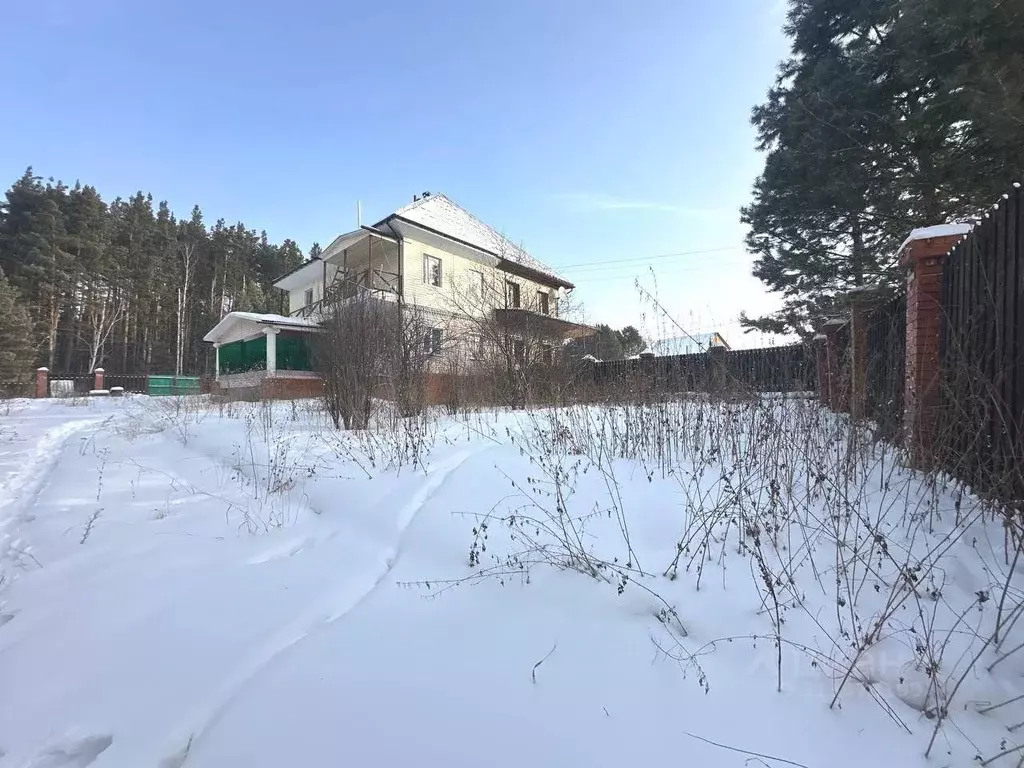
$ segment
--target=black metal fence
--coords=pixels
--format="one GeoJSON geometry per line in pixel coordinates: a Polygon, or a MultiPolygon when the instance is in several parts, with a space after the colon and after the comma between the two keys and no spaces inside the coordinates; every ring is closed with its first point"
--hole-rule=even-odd
{"type": "Polygon", "coordinates": [[[1024,212],[1020,187],[1015,187],[969,236],[954,247],[943,263],[942,296],[940,407],[936,451],[945,468],[980,493],[1019,506],[1024,498],[1024,253],[1024,212]]]}
{"type": "Polygon", "coordinates": [[[49,394],[58,396],[87,395],[94,387],[94,374],[68,374],[50,373],[48,378],[49,394]]]}
{"type": "Polygon", "coordinates": [[[745,388],[760,392],[813,392],[817,390],[816,354],[812,346],[804,344],[729,351],[722,357],[727,374],[727,380],[745,388]]]}
{"type": "Polygon", "coordinates": [[[123,374],[106,374],[104,378],[104,388],[109,389],[116,387],[121,387],[125,393],[147,394],[148,390],[148,381],[149,377],[145,375],[123,374]]]}
{"type": "MultiPolygon", "coordinates": [[[[155,396],[193,394],[209,391],[209,382],[200,377],[168,376],[133,374],[104,373],[102,389],[109,390],[119,387],[124,393],[147,394],[155,396]]],[[[50,373],[48,377],[49,394],[55,396],[86,395],[95,388],[96,373],[72,374],[50,373]]]]}
{"type": "Polygon", "coordinates": [[[902,432],[904,404],[906,352],[906,295],[902,294],[880,303],[872,309],[867,331],[866,382],[866,399],[867,415],[877,424],[880,435],[890,440],[898,442],[902,432]]]}
{"type": "Polygon", "coordinates": [[[606,387],[623,384],[642,384],[646,388],[661,391],[704,391],[709,387],[711,367],[709,353],[698,353],[681,355],[657,357],[649,355],[628,359],[594,362],[594,380],[598,387],[606,387]]]}
{"type": "Polygon", "coordinates": [[[703,353],[659,357],[646,355],[635,358],[594,363],[594,382],[600,388],[620,386],[654,392],[711,392],[725,390],[744,390],[760,392],[798,392],[817,391],[817,376],[814,350],[806,344],[734,351],[718,347],[703,353]]]}

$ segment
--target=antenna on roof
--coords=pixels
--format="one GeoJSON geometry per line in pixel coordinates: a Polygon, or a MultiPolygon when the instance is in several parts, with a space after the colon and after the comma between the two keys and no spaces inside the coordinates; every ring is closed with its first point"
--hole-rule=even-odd
{"type": "Polygon", "coordinates": [[[422,198],[424,199],[430,197],[431,193],[428,191],[424,191],[422,194],[422,198]]]}
{"type": "Polygon", "coordinates": [[[361,223],[361,201],[357,201],[357,227],[361,228],[362,224],[361,223]]]}
{"type": "Polygon", "coordinates": [[[417,202],[420,199],[418,195],[414,194],[413,197],[413,202],[417,202]]]}

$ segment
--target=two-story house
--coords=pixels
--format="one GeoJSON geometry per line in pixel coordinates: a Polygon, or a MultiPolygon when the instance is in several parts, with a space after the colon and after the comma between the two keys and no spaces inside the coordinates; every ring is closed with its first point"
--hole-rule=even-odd
{"type": "Polygon", "coordinates": [[[279,358],[282,347],[289,349],[288,365],[308,369],[309,354],[294,351],[312,333],[325,306],[368,291],[383,301],[395,301],[422,314],[428,327],[423,343],[438,350],[461,344],[471,359],[486,355],[490,338],[501,332],[519,354],[549,356],[565,339],[591,335],[595,329],[561,318],[560,311],[573,284],[444,195],[425,194],[381,220],[336,237],[319,256],[278,279],[275,284],[287,297],[287,309],[276,315],[230,314],[204,338],[218,348],[218,380],[222,387],[252,386],[262,367],[264,378],[275,378],[281,391],[284,379],[309,377],[303,370],[294,378],[279,358]],[[530,348],[526,340],[543,340],[530,348]]]}

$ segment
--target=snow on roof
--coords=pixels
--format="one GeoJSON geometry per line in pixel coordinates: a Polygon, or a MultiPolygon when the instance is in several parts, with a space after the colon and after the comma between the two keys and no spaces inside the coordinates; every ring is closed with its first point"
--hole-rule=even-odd
{"type": "Polygon", "coordinates": [[[536,259],[499,232],[477,218],[443,194],[433,194],[418,200],[397,210],[392,215],[437,231],[488,252],[493,255],[570,285],[568,281],[552,269],[536,259]]]}
{"type": "Polygon", "coordinates": [[[909,243],[920,240],[957,235],[964,235],[969,234],[972,229],[972,225],[968,223],[957,223],[945,224],[919,228],[914,229],[907,238],[901,245],[898,250],[900,253],[909,243]]]}
{"type": "Polygon", "coordinates": [[[239,311],[230,313],[232,315],[240,319],[250,320],[261,323],[276,325],[309,326],[316,326],[317,322],[308,318],[284,316],[279,314],[267,313],[265,314],[239,311]]]}
{"type": "Polygon", "coordinates": [[[274,326],[297,327],[316,327],[319,323],[308,318],[292,317],[269,313],[265,314],[248,312],[232,312],[227,315],[202,338],[204,342],[216,342],[223,338],[232,327],[241,322],[274,326]]]}

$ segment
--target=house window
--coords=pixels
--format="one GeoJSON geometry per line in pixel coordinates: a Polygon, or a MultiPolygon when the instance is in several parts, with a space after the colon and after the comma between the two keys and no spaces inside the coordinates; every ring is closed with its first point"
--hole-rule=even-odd
{"type": "Polygon", "coordinates": [[[514,339],[512,342],[512,350],[514,359],[519,365],[523,365],[525,362],[525,342],[521,339],[514,339]]]}
{"type": "Polygon", "coordinates": [[[484,276],[483,272],[476,270],[468,270],[468,289],[470,298],[477,299],[482,299],[484,295],[484,276]]]}
{"type": "Polygon", "coordinates": [[[424,254],[424,283],[437,287],[441,287],[442,283],[442,263],[440,258],[424,254]]]}
{"type": "Polygon", "coordinates": [[[541,344],[540,351],[540,356],[542,364],[550,367],[553,363],[553,347],[549,344],[541,344]]]}
{"type": "Polygon", "coordinates": [[[433,328],[426,331],[424,335],[424,352],[428,355],[435,355],[440,353],[442,340],[442,329],[438,328],[433,328]]]}
{"type": "Polygon", "coordinates": [[[511,281],[506,281],[506,302],[507,308],[517,309],[521,307],[520,290],[519,284],[511,281]]]}
{"type": "Polygon", "coordinates": [[[545,315],[549,314],[549,296],[547,292],[541,291],[537,291],[538,311],[545,315]]]}
{"type": "Polygon", "coordinates": [[[310,288],[305,290],[304,297],[304,305],[308,307],[312,305],[314,300],[313,298],[314,292],[312,288],[310,288]]]}
{"type": "Polygon", "coordinates": [[[476,360],[480,360],[484,358],[484,336],[478,334],[470,336],[468,340],[469,348],[469,353],[470,359],[476,360]]]}

